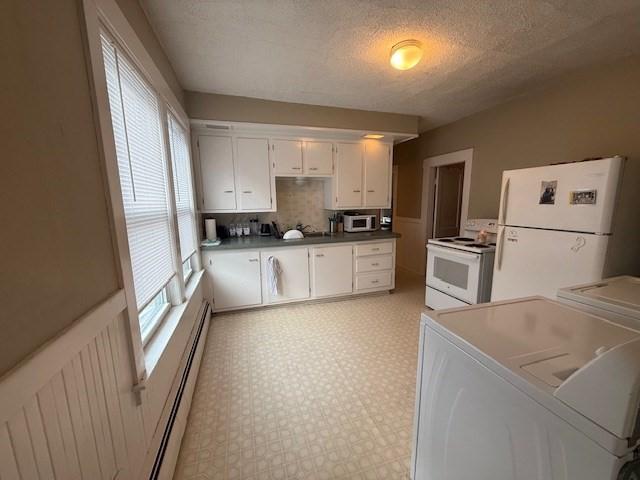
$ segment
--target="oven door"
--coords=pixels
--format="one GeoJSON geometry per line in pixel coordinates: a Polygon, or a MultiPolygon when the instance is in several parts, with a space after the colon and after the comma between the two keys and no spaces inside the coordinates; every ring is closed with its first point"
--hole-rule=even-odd
{"type": "Polygon", "coordinates": [[[427,274],[426,284],[435,289],[452,296],[467,303],[474,304],[478,301],[480,274],[481,254],[433,245],[427,245],[427,274]]]}

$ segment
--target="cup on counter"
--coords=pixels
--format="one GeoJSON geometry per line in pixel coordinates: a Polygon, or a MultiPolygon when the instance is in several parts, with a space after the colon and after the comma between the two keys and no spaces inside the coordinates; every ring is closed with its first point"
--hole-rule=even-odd
{"type": "Polygon", "coordinates": [[[231,237],[235,237],[237,233],[236,225],[234,224],[230,224],[229,227],[229,236],[231,237]]]}
{"type": "Polygon", "coordinates": [[[245,236],[249,236],[251,232],[250,229],[250,225],[247,223],[245,223],[242,228],[243,228],[243,235],[245,236]]]}

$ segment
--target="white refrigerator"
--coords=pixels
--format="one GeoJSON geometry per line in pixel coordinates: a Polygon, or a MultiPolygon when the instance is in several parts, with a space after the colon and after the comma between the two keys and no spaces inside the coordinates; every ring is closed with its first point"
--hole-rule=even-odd
{"type": "Polygon", "coordinates": [[[606,276],[625,272],[606,271],[610,265],[621,265],[620,258],[613,262],[611,256],[625,253],[630,255],[630,250],[638,246],[628,245],[625,252],[612,251],[610,247],[617,196],[624,160],[620,157],[507,171],[503,172],[497,240],[491,300],[496,301],[540,294],[554,299],[558,288],[600,280],[606,276]]]}

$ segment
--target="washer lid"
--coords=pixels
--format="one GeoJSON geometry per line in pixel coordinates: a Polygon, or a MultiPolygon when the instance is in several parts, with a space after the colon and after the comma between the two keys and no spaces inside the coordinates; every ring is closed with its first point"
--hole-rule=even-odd
{"type": "Polygon", "coordinates": [[[631,438],[636,436],[636,420],[640,403],[640,332],[611,322],[605,319],[542,297],[529,298],[476,305],[464,308],[425,312],[422,317],[427,326],[441,334],[481,363],[504,378],[605,447],[616,454],[622,453],[631,438]]]}
{"type": "Polygon", "coordinates": [[[619,276],[588,284],[560,289],[557,296],[563,298],[588,305],[597,308],[630,317],[640,320],[640,278],[629,276],[619,276]]]}

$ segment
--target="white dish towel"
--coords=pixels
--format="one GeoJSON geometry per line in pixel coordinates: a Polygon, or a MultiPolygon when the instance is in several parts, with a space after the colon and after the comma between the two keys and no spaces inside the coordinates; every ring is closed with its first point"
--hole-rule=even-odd
{"type": "Polygon", "coordinates": [[[269,256],[267,259],[267,275],[268,287],[271,295],[274,296],[280,295],[282,292],[281,279],[280,277],[282,272],[279,262],[277,258],[273,256],[269,256]]]}

